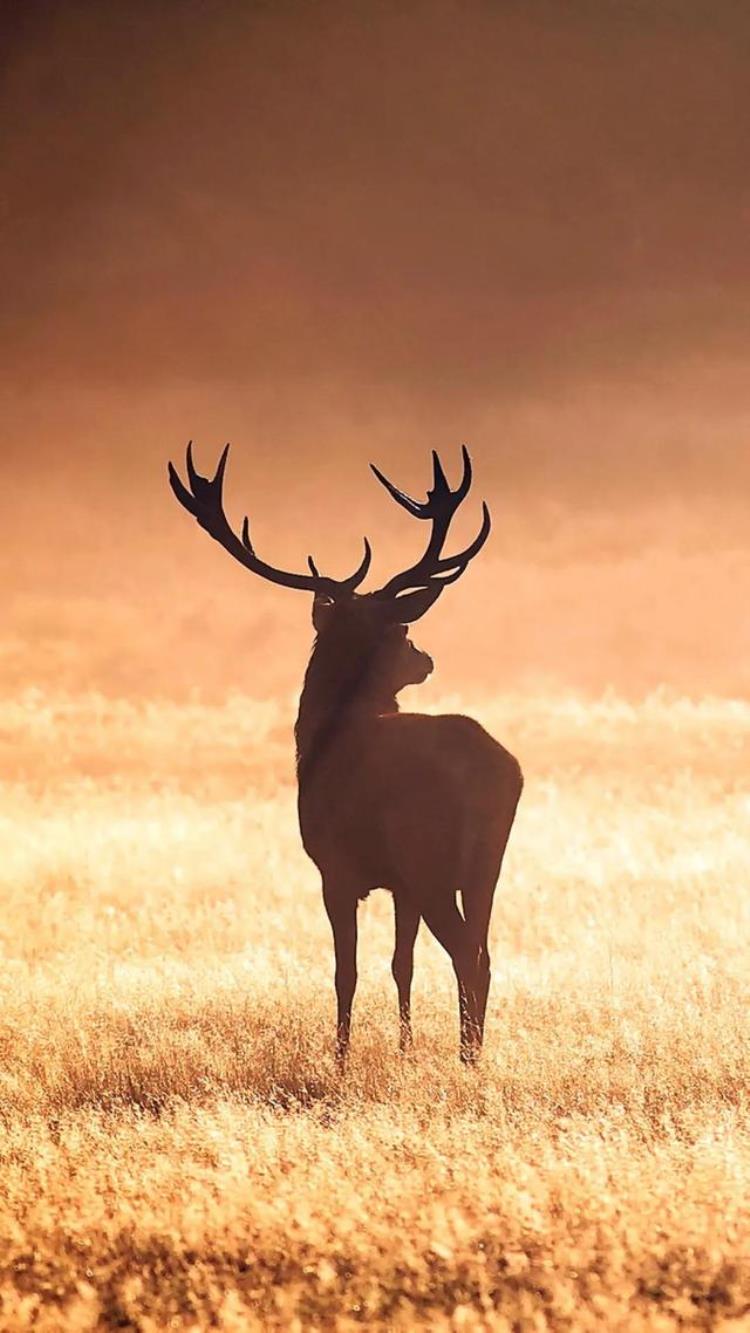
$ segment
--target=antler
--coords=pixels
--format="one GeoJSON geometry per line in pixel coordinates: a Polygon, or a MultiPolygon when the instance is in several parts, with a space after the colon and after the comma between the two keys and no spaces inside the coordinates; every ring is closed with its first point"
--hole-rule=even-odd
{"type": "Polygon", "coordinates": [[[486,502],[482,506],[482,524],[474,541],[462,551],[452,556],[443,556],[442,551],[453,516],[468,493],[472,480],[471,460],[466,446],[462,446],[463,472],[461,481],[456,490],[451,490],[437,452],[433,450],[433,486],[424,502],[416,501],[396,487],[371,463],[374,474],[397,502],[415,517],[431,521],[432,527],[426,551],[415,564],[392,578],[376,595],[380,598],[398,598],[399,614],[405,611],[404,620],[417,618],[409,615],[410,598],[399,594],[422,591],[422,595],[413,601],[419,615],[423,614],[439,595],[445,585],[457,580],[484,544],[490,532],[491,522],[486,502]]]}
{"type": "Polygon", "coordinates": [[[195,469],[192,456],[192,440],[187,445],[186,460],[189,490],[170,461],[168,467],[170,485],[179,502],[215,540],[246,568],[275,584],[335,597],[352,592],[365,578],[370,565],[371,551],[368,541],[364,539],[365,552],[361,564],[354,574],[343,580],[336,580],[319,574],[312,557],[308,557],[309,575],[284,572],[258,558],[250,539],[248,518],[244,518],[241,539],[232,529],[224,513],[222,493],[224,476],[230,445],[225,446],[213,478],[202,477],[195,469]]]}

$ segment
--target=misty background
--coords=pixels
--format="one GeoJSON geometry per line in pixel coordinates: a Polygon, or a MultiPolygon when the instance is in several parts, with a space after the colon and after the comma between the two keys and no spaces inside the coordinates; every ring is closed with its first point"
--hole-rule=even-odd
{"type": "Polygon", "coordinates": [[[477,478],[455,538],[471,537],[486,497],[495,525],[483,554],[414,632],[438,660],[433,692],[555,687],[640,693],[662,683],[689,694],[750,692],[750,385],[747,362],[750,321],[750,11],[740,2],[584,3],[262,3],[192,0],[106,5],[3,3],[0,221],[2,621],[0,625],[0,690],[26,683],[143,694],[292,693],[310,646],[309,598],[253,579],[203,534],[175,502],[166,484],[166,458],[181,463],[188,437],[205,472],[231,439],[226,508],[237,524],[248,511],[258,551],[272,563],[303,570],[308,552],[333,575],[355,567],[365,532],[375,547],[371,587],[416,558],[424,531],[388,499],[366,467],[373,459],[403,488],[424,495],[433,446],[457,476],[461,441],[470,444],[477,478]]]}

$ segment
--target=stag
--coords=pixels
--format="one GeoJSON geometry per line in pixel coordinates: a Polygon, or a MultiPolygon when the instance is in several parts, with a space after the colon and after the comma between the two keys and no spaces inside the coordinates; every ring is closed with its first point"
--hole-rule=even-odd
{"type": "Polygon", "coordinates": [[[490,978],[488,932],[495,889],[522,788],[519,762],[475,721],[459,714],[438,716],[400,712],[397,696],[405,686],[423,683],[434,669],[432,659],[412,643],[407,628],[426,613],[448,585],[459,578],[484,545],[491,527],[486,503],[476,539],[455,555],[443,553],[451,521],[472,485],[471,459],[464,446],[461,484],[452,491],[437,454],[433,452],[433,486],[422,503],[399,490],[372,464],[374,474],[396,502],[415,518],[431,525],[422,557],[373,593],[358,593],[370,566],[371,548],[365,538],[363,559],[354,573],[341,581],[321,574],[310,556],[308,573],[287,573],[267,563],[256,554],[245,517],[240,537],[230,526],[223,508],[223,484],[229,449],[226,445],[212,479],[197,473],[188,444],[186,486],[170,462],[169,477],[175,496],[204,529],[248,570],[276,584],[312,593],[315,639],[304,680],[295,729],[299,820],[303,846],[321,873],[324,904],[333,932],[337,1005],[336,1048],[338,1063],[345,1063],[356,983],[357,905],[375,887],[387,888],[393,896],[396,936],[391,968],[398,992],[401,1049],[412,1043],[410,1000],[415,940],[422,918],[451,959],[458,986],[461,1059],[471,1064],[481,1051],[490,978]]]}

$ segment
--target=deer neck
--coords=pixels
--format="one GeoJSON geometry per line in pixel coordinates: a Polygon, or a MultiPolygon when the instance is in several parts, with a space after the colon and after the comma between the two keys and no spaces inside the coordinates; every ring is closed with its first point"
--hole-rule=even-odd
{"type": "Polygon", "coordinates": [[[314,649],[306,672],[295,729],[297,768],[300,783],[312,773],[317,764],[344,735],[352,729],[364,726],[386,713],[398,712],[399,707],[394,693],[374,685],[369,672],[369,663],[346,661],[342,664],[337,655],[327,653],[319,642],[314,649]]]}

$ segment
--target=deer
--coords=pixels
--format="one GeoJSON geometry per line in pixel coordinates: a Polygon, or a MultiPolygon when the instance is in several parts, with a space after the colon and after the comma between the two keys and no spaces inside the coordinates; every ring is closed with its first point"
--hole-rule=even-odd
{"type": "Polygon", "coordinates": [[[186,456],[187,486],[170,461],[167,474],[175,497],[200,526],[248,571],[275,584],[312,594],[314,641],[304,679],[295,728],[298,813],[302,845],[321,875],[323,901],[333,935],[337,1012],[334,1056],[343,1070],[349,1049],[352,1007],[357,983],[357,906],[375,887],[390,890],[394,904],[395,943],[391,967],[397,990],[401,1052],[412,1048],[411,993],[415,942],[422,919],[451,960],[458,988],[459,1048],[461,1061],[473,1065],[481,1052],[491,974],[488,936],[494,895],[524,782],[518,760],[471,717],[399,711],[398,695],[405,687],[424,683],[433,671],[433,659],[412,642],[408,630],[464,572],[485,544],[491,528],[489,509],[483,502],[481,526],[474,540],[455,555],[444,554],[449,528],[473,481],[469,451],[462,445],[463,473],[457,489],[451,489],[437,452],[433,451],[433,483],[424,502],[409,497],[371,463],[373,473],[395,502],[416,519],[431,525],[423,555],[375,591],[360,592],[371,562],[371,545],[365,537],[363,558],[355,572],[340,580],[321,574],[311,555],[306,573],[289,573],[262,560],[252,544],[247,516],[238,536],[224,514],[223,485],[230,445],[225,446],[213,477],[202,476],[195,468],[190,441],[186,456]]]}

